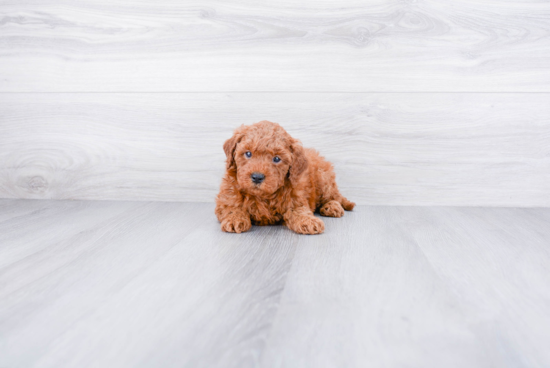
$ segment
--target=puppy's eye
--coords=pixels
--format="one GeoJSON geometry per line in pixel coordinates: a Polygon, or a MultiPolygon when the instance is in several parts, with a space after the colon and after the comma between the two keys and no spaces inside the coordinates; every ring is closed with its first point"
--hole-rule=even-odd
{"type": "Polygon", "coordinates": [[[252,154],[250,151],[247,151],[245,154],[246,157],[249,158],[253,155],[252,154]]]}
{"type": "Polygon", "coordinates": [[[280,157],[276,156],[273,158],[273,162],[275,163],[279,163],[281,161],[280,157]]]}

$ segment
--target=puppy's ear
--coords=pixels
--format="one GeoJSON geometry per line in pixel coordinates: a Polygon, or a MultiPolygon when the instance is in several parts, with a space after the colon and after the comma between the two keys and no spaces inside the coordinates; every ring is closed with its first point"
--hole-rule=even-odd
{"type": "Polygon", "coordinates": [[[227,158],[226,163],[226,169],[229,171],[236,171],[236,165],[234,157],[234,153],[237,145],[243,137],[242,129],[243,127],[237,129],[234,133],[232,137],[225,141],[223,148],[227,158]]]}
{"type": "Polygon", "coordinates": [[[294,140],[290,147],[292,154],[292,162],[289,171],[289,177],[290,181],[293,186],[297,184],[301,176],[307,168],[308,164],[302,144],[298,140],[294,140]]]}

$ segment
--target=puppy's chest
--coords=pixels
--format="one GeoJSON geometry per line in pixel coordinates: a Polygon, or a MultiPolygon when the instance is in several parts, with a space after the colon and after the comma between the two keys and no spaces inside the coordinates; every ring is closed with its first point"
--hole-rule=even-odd
{"type": "Polygon", "coordinates": [[[258,200],[252,202],[249,208],[249,212],[252,220],[255,225],[270,225],[280,223],[283,219],[283,213],[281,204],[277,201],[266,201],[258,200]]]}

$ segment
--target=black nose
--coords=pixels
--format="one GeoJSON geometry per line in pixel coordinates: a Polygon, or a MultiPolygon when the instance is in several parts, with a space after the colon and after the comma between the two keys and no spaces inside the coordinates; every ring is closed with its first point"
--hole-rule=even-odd
{"type": "Polygon", "coordinates": [[[251,179],[255,184],[259,184],[263,182],[265,178],[265,175],[261,173],[255,172],[251,174],[251,179]]]}

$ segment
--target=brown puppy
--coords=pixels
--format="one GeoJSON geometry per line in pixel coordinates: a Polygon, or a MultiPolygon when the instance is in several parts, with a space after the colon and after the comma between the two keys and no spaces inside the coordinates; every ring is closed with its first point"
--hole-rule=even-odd
{"type": "Polygon", "coordinates": [[[318,211],[322,216],[339,217],[344,216],[344,209],[350,211],[354,208],[355,204],[342,196],[338,190],[332,165],[312,149],[304,149],[299,141],[293,138],[278,124],[266,120],[249,126],[242,126],[236,129],[233,136],[224,143],[224,150],[227,157],[226,174],[222,180],[220,192],[217,197],[215,212],[223,231],[241,233],[249,230],[252,224],[259,225],[270,225],[282,222],[293,231],[303,234],[318,234],[324,232],[324,224],[322,220],[314,216],[313,212],[318,211]]]}

